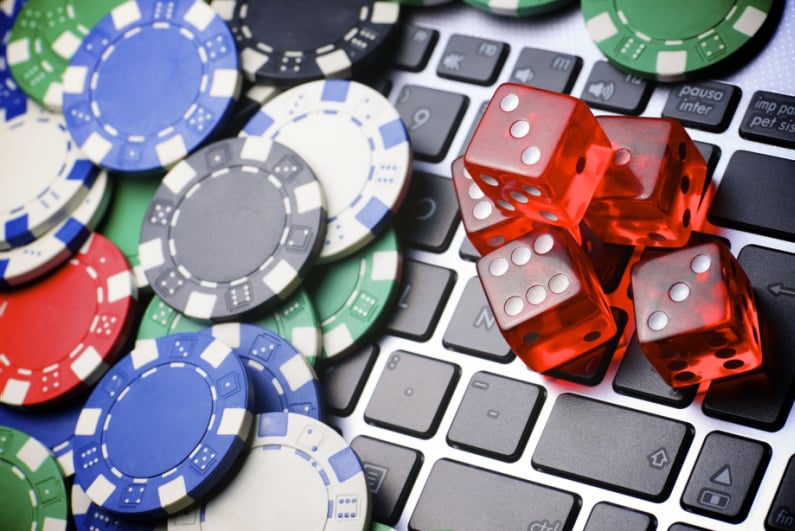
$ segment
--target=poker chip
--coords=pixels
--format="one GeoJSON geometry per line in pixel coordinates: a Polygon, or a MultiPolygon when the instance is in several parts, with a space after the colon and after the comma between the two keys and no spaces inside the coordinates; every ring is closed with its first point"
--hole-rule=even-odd
{"type": "Polygon", "coordinates": [[[319,419],[323,416],[318,378],[312,367],[298,350],[285,339],[277,334],[255,325],[240,323],[224,323],[204,330],[203,333],[211,335],[231,348],[243,362],[249,377],[249,383],[253,387],[255,403],[253,410],[254,414],[279,411],[297,413],[319,419]]]}
{"type": "Polygon", "coordinates": [[[0,122],[7,120],[25,111],[25,95],[13,79],[6,60],[6,49],[10,32],[17,15],[23,4],[23,0],[2,0],[0,4],[0,122]]]}
{"type": "Polygon", "coordinates": [[[171,167],[205,141],[223,123],[239,92],[240,78],[234,40],[225,23],[202,0],[174,0],[165,5],[161,0],[130,0],[115,8],[89,32],[74,55],[63,77],[63,109],[68,128],[77,143],[90,159],[102,167],[121,172],[144,173],[171,167]],[[152,87],[168,87],[168,90],[152,90],[152,87]]]}
{"type": "Polygon", "coordinates": [[[390,229],[386,234],[359,252],[345,259],[313,271],[308,283],[308,290],[319,314],[323,336],[323,358],[334,358],[349,352],[363,342],[374,330],[389,309],[397,293],[402,266],[402,259],[394,229],[390,229]]]}
{"type": "Polygon", "coordinates": [[[3,369],[0,373],[0,402],[11,405],[36,405],[63,399],[96,381],[118,355],[130,331],[135,316],[136,294],[131,273],[124,257],[116,247],[101,235],[93,234],[73,258],[51,274],[32,284],[3,294],[3,312],[0,316],[3,329],[14,330],[14,334],[0,334],[0,350],[3,354],[3,369]]]}
{"type": "Polygon", "coordinates": [[[464,0],[464,2],[483,11],[497,15],[508,16],[529,16],[549,12],[560,8],[571,3],[571,0],[464,0]]]}
{"type": "Polygon", "coordinates": [[[45,275],[62,264],[77,252],[90,236],[106,211],[111,194],[111,189],[107,175],[103,170],[97,177],[88,193],[67,219],[37,239],[23,246],[0,252],[0,288],[16,286],[32,281],[45,275]]]}
{"type": "Polygon", "coordinates": [[[127,519],[109,512],[93,503],[80,486],[75,483],[71,489],[71,507],[75,531],[164,531],[168,528],[164,522],[139,521],[127,519]]]}
{"type": "Polygon", "coordinates": [[[0,250],[5,250],[29,243],[49,230],[66,217],[87,193],[99,171],[79,151],[72,141],[60,115],[47,112],[28,100],[25,112],[0,123],[0,160],[4,169],[0,174],[0,189],[4,191],[0,196],[0,250]],[[47,156],[36,156],[36,153],[47,153],[47,156]]]}
{"type": "Polygon", "coordinates": [[[213,0],[212,6],[230,26],[237,42],[242,70],[251,81],[270,81],[280,86],[292,86],[300,83],[323,78],[348,78],[375,62],[395,34],[398,27],[400,6],[392,2],[368,0],[339,0],[331,3],[326,0],[307,0],[277,3],[246,0],[213,0]]]}
{"type": "Polygon", "coordinates": [[[192,333],[184,333],[138,342],[134,350],[117,362],[99,382],[87,401],[75,429],[75,480],[94,504],[115,514],[145,518],[162,517],[181,510],[199,500],[221,481],[243,449],[251,427],[251,393],[243,364],[228,346],[208,335],[192,333]]]}
{"type": "Polygon", "coordinates": [[[338,80],[324,80],[304,84],[284,92],[263,106],[242,131],[242,136],[263,136],[284,144],[296,151],[313,169],[326,194],[328,217],[325,242],[317,263],[325,263],[340,259],[361,249],[387,229],[394,214],[402,203],[408,189],[412,168],[412,153],[407,135],[399,114],[388,100],[375,90],[357,82],[338,80]]]}
{"type": "Polygon", "coordinates": [[[362,466],[356,454],[342,437],[330,427],[313,418],[298,414],[277,412],[258,415],[256,432],[242,467],[227,487],[204,505],[169,519],[168,531],[206,531],[218,529],[255,530],[263,528],[285,530],[361,531],[369,530],[370,504],[369,493],[362,466]]]}
{"type": "Polygon", "coordinates": [[[178,165],[166,175],[152,201],[141,231],[139,250],[141,266],[154,292],[170,305],[189,317],[206,320],[229,320],[256,312],[261,313],[276,307],[298,287],[320,251],[326,217],[323,190],[309,167],[298,155],[287,147],[263,138],[252,137],[227,139],[208,145],[178,165]]]}
{"type": "Polygon", "coordinates": [[[685,79],[726,60],[754,36],[766,20],[774,0],[727,0],[718,4],[683,0],[674,0],[663,2],[609,0],[582,0],[581,8],[589,34],[607,59],[620,68],[641,76],[670,81],[685,79]]]}
{"type": "Polygon", "coordinates": [[[138,290],[149,290],[149,283],[141,267],[138,255],[138,248],[141,228],[150,203],[161,183],[161,179],[157,177],[151,177],[116,173],[112,175],[114,183],[112,198],[108,210],[108,214],[98,231],[119,247],[133,269],[138,290]]]}
{"type": "MultiPolygon", "coordinates": [[[[272,313],[251,321],[250,324],[269,330],[287,339],[306,359],[310,365],[314,365],[322,350],[322,339],[319,321],[311,300],[303,288],[298,288],[291,297],[272,313]]],[[[187,317],[172,308],[156,295],[150,301],[142,317],[137,339],[152,339],[179,332],[198,332],[206,329],[206,324],[187,317]]]]}
{"type": "Polygon", "coordinates": [[[23,530],[65,530],[67,525],[68,501],[63,476],[56,460],[42,443],[25,433],[5,426],[0,426],[0,516],[4,529],[23,530]]]}

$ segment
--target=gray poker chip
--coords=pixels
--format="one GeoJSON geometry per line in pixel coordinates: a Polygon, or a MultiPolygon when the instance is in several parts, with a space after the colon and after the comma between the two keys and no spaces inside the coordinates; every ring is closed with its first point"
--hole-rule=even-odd
{"type": "Polygon", "coordinates": [[[305,161],[288,147],[261,137],[222,139],[193,154],[173,168],[164,178],[150,204],[142,227],[139,248],[141,266],[152,288],[166,303],[188,316],[200,320],[223,321],[267,311],[277,306],[297,288],[320,252],[324,241],[326,221],[326,205],[322,187],[305,161]]]}

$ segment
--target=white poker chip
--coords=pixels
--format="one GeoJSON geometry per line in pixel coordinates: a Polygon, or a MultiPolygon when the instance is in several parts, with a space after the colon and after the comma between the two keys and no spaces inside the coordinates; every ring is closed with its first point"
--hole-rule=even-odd
{"type": "Polygon", "coordinates": [[[282,530],[361,531],[369,529],[370,509],[369,492],[361,464],[356,454],[344,439],[331,428],[316,419],[295,413],[276,412],[259,415],[248,453],[240,470],[231,482],[206,504],[172,518],[168,522],[168,531],[217,531],[233,529],[240,531],[267,529],[282,530]]]}
{"type": "Polygon", "coordinates": [[[387,99],[370,87],[353,81],[337,80],[323,80],[300,85],[279,95],[264,105],[241,132],[241,136],[264,136],[290,147],[308,163],[323,186],[327,198],[328,216],[325,242],[317,263],[327,263],[347,256],[364,247],[386,230],[405,197],[409,185],[412,168],[412,153],[407,133],[398,112],[387,99]]]}

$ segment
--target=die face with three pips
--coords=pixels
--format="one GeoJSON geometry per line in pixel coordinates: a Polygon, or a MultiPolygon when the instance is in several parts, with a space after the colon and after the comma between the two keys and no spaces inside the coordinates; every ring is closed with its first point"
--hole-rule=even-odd
{"type": "Polygon", "coordinates": [[[476,267],[494,316],[508,344],[531,369],[542,372],[563,366],[611,339],[618,328],[591,261],[581,247],[580,225],[582,221],[604,243],[661,248],[666,254],[634,265],[631,280],[639,345],[663,378],[675,388],[758,369],[762,362],[758,321],[752,287],[736,260],[722,243],[682,248],[703,216],[702,199],[706,181],[706,163],[680,123],[665,118],[594,117],[583,102],[570,96],[510,83],[498,86],[463,157],[453,162],[452,171],[466,232],[482,256],[476,267]],[[700,270],[708,260],[712,267],[700,270]]]}

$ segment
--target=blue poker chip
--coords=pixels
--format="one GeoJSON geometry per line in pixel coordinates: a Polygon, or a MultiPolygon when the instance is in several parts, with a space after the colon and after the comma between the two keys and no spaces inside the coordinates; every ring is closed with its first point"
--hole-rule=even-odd
{"type": "Polygon", "coordinates": [[[227,118],[240,91],[241,81],[235,44],[230,30],[214,10],[201,0],[130,0],[115,8],[90,31],[73,57],[63,79],[63,110],[67,125],[76,142],[91,160],[102,167],[121,172],[146,173],[169,168],[209,138],[227,118]]]}
{"type": "Polygon", "coordinates": [[[147,520],[143,521],[131,520],[109,512],[93,503],[78,484],[72,484],[70,500],[73,521],[75,531],[166,531],[167,527],[166,522],[159,520],[151,521],[147,520]]]}
{"type": "Polygon", "coordinates": [[[6,60],[6,49],[8,38],[16,16],[24,3],[24,0],[5,0],[0,3],[0,121],[5,121],[25,112],[25,104],[26,96],[14,81],[6,60]]]}
{"type": "Polygon", "coordinates": [[[317,419],[322,419],[321,392],[317,376],[305,358],[296,348],[280,335],[255,325],[236,323],[224,323],[202,331],[227,344],[242,359],[248,374],[250,383],[254,389],[255,405],[253,411],[256,414],[281,411],[302,414],[317,419]]]}
{"type": "Polygon", "coordinates": [[[253,401],[244,366],[228,346],[206,334],[184,333],[138,342],[135,349],[112,367],[96,386],[80,415],[73,440],[75,455],[75,480],[94,504],[115,514],[144,518],[162,517],[179,511],[198,501],[222,480],[244,448],[252,424],[251,406],[253,401]]]}

